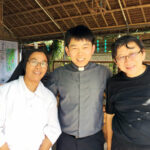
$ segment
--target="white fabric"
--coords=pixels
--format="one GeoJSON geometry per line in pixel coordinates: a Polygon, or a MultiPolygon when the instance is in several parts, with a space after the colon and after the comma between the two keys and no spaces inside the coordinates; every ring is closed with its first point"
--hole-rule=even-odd
{"type": "Polygon", "coordinates": [[[57,110],[57,103],[56,99],[52,93],[46,88],[45,88],[41,82],[40,83],[38,87],[34,93],[30,91],[29,90],[25,85],[23,77],[19,77],[19,79],[6,84],[2,86],[0,86],[0,147],[6,142],[8,145],[10,150],[39,150],[39,148],[45,136],[46,135],[52,143],[53,145],[61,133],[60,126],[58,121],[57,110]]]}

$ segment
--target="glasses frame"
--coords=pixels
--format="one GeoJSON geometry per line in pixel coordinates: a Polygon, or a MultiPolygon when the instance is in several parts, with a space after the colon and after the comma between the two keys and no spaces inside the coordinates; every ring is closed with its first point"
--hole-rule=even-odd
{"type": "Polygon", "coordinates": [[[130,53],[129,55],[123,56],[116,58],[118,57],[115,58],[116,62],[125,62],[126,59],[129,58],[127,59],[132,59],[137,58],[135,57],[143,51],[141,50],[137,51],[139,52],[130,53]]]}
{"type": "Polygon", "coordinates": [[[29,64],[30,64],[34,67],[38,66],[40,64],[41,67],[43,68],[47,68],[48,64],[49,63],[44,61],[40,62],[39,62],[35,59],[30,59],[32,60],[28,60],[29,64]]]}

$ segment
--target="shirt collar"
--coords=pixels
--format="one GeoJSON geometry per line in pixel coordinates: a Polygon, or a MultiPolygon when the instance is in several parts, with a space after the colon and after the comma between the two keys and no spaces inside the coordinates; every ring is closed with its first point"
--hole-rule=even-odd
{"type": "Polygon", "coordinates": [[[42,95],[42,86],[43,86],[41,82],[39,84],[35,92],[30,91],[27,87],[24,81],[24,80],[23,76],[20,76],[19,78],[19,82],[22,84],[20,84],[23,91],[24,93],[25,91],[26,96],[31,97],[36,95],[40,95],[38,96],[42,95]]]}
{"type": "Polygon", "coordinates": [[[71,67],[77,71],[84,71],[88,69],[89,69],[90,65],[90,64],[89,62],[86,66],[82,67],[80,67],[76,66],[72,61],[71,66],[71,67]]]}

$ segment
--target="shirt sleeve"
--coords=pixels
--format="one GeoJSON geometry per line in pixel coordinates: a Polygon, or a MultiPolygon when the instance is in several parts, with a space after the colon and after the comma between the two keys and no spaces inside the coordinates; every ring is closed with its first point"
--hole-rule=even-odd
{"type": "Polygon", "coordinates": [[[108,80],[106,88],[106,113],[110,114],[114,114],[114,106],[112,102],[111,101],[111,96],[112,96],[111,92],[112,90],[110,86],[110,80],[108,80]]]}
{"type": "Polygon", "coordinates": [[[6,110],[6,106],[3,100],[3,96],[1,88],[0,90],[0,147],[6,143],[6,141],[4,131],[4,127],[5,125],[4,126],[5,122],[6,110]]]}
{"type": "Polygon", "coordinates": [[[58,116],[57,103],[56,99],[53,95],[52,100],[53,102],[49,105],[47,113],[48,113],[48,121],[47,125],[44,129],[44,132],[45,134],[49,139],[52,143],[53,144],[54,144],[60,135],[61,134],[61,130],[60,125],[58,120],[58,116]]]}

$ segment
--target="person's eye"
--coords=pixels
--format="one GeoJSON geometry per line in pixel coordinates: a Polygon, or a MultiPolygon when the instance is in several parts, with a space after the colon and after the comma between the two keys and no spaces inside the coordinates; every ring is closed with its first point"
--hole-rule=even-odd
{"type": "Polygon", "coordinates": [[[73,46],[72,50],[76,50],[78,48],[74,47],[73,46]]]}
{"type": "Polygon", "coordinates": [[[37,63],[37,61],[36,60],[32,60],[29,62],[33,63],[37,63]]]}
{"type": "Polygon", "coordinates": [[[42,67],[43,66],[47,66],[47,62],[41,62],[42,67]]]}
{"type": "Polygon", "coordinates": [[[124,59],[125,57],[126,56],[121,56],[117,58],[121,60],[124,59]]]}
{"type": "Polygon", "coordinates": [[[84,49],[87,49],[89,47],[85,46],[84,49]]]}

